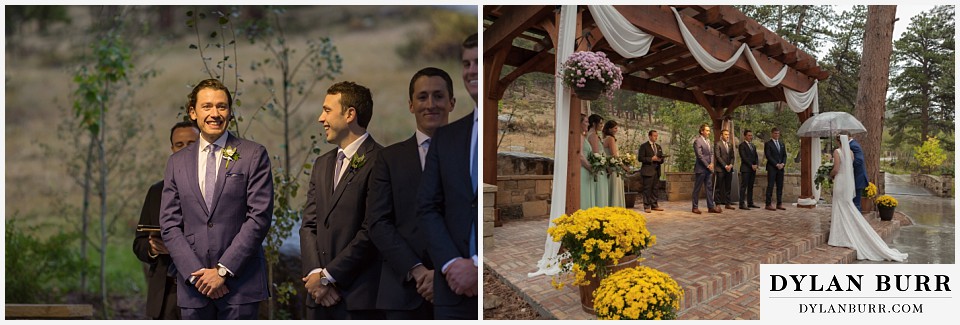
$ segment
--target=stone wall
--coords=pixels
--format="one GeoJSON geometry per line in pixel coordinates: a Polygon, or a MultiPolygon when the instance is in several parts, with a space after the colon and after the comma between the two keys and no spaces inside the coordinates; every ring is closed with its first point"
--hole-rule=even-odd
{"type": "Polygon", "coordinates": [[[483,233],[483,239],[482,244],[485,251],[493,248],[494,242],[494,238],[493,236],[494,232],[495,210],[494,206],[497,187],[489,184],[483,184],[483,233]]]}
{"type": "MultiPolygon", "coordinates": [[[[667,173],[667,195],[669,201],[691,201],[694,183],[694,173],[667,173]]],[[[786,174],[784,177],[784,186],[782,199],[785,204],[796,202],[800,194],[800,174],[786,174]]],[[[760,206],[765,205],[765,196],[767,184],[767,180],[766,173],[757,173],[754,189],[754,203],[760,206]]],[[[776,199],[776,189],[774,189],[772,200],[775,205],[776,199]]],[[[706,197],[705,191],[701,189],[701,199],[706,197]]]]}
{"type": "Polygon", "coordinates": [[[550,207],[550,202],[553,175],[513,175],[511,176],[498,176],[496,190],[496,205],[501,219],[516,219],[526,217],[536,217],[549,215],[550,207]]]}
{"type": "Polygon", "coordinates": [[[524,175],[553,175],[553,170],[554,162],[552,158],[526,153],[505,152],[498,152],[497,167],[497,176],[524,175]]]}
{"type": "Polygon", "coordinates": [[[926,174],[913,174],[911,178],[911,182],[930,190],[936,195],[942,197],[952,197],[954,182],[953,177],[949,175],[944,175],[938,176],[926,174]]]}

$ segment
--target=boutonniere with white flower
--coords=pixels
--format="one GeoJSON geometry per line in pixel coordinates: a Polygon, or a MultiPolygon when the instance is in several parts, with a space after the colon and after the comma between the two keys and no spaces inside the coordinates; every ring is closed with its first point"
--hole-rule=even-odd
{"type": "Polygon", "coordinates": [[[350,161],[350,171],[354,171],[364,166],[366,162],[366,158],[365,155],[355,155],[350,161]]]}
{"type": "Polygon", "coordinates": [[[239,160],[240,158],[239,154],[236,147],[226,146],[221,151],[222,156],[225,161],[226,159],[225,168],[225,169],[229,167],[229,163],[232,161],[239,160]]]}

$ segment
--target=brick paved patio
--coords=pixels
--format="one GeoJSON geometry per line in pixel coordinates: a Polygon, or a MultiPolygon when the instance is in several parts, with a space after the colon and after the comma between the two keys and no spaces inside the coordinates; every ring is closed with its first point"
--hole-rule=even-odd
{"type": "MultiPolygon", "coordinates": [[[[680,314],[680,319],[759,319],[759,265],[789,263],[816,264],[850,263],[857,257],[854,250],[826,246],[830,222],[830,208],[801,209],[791,206],[775,212],[761,209],[725,211],[721,214],[692,214],[689,202],[666,202],[661,205],[665,211],[646,214],[650,231],[657,236],[657,244],[643,252],[643,265],[654,267],[671,275],[686,291],[680,314]]],[[[514,220],[494,229],[494,246],[483,252],[485,267],[517,291],[544,316],[559,319],[594,319],[580,309],[578,287],[568,286],[560,291],[552,287],[548,276],[527,277],[527,273],[536,271],[536,264],[542,255],[546,236],[547,218],[533,220],[514,220]]],[[[898,214],[893,222],[881,222],[874,218],[870,223],[886,240],[895,235],[901,224],[909,224],[908,219],[898,214]]]]}

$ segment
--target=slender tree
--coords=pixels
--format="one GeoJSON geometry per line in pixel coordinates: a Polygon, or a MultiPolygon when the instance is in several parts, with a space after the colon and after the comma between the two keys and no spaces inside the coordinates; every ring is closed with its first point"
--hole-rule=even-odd
{"type": "Polygon", "coordinates": [[[854,135],[860,142],[863,148],[868,178],[876,183],[879,177],[879,157],[881,149],[881,138],[883,131],[883,121],[885,109],[886,92],[889,79],[890,60],[892,52],[892,39],[896,10],[896,6],[870,5],[867,9],[867,20],[865,28],[863,58],[860,67],[860,77],[854,114],[863,124],[868,132],[854,135]]]}

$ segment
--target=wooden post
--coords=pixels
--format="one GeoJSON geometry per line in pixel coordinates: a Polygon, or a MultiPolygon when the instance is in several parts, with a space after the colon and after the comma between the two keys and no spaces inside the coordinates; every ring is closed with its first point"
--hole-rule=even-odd
{"type": "MultiPolygon", "coordinates": [[[[569,123],[568,144],[567,163],[568,169],[567,174],[567,186],[565,208],[565,213],[569,215],[580,209],[580,163],[579,158],[582,149],[581,128],[581,100],[571,93],[570,103],[569,118],[567,122],[569,123]]],[[[578,7],[576,34],[576,39],[579,39],[582,32],[582,11],[578,7]]],[[[561,153],[555,153],[555,157],[560,157],[561,153]]],[[[557,12],[557,21],[560,21],[559,14],[557,12]]],[[[555,34],[559,35],[559,29],[555,34]]],[[[583,49],[577,48],[574,51],[583,49]]],[[[584,43],[580,43],[582,48],[584,43]]]]}

